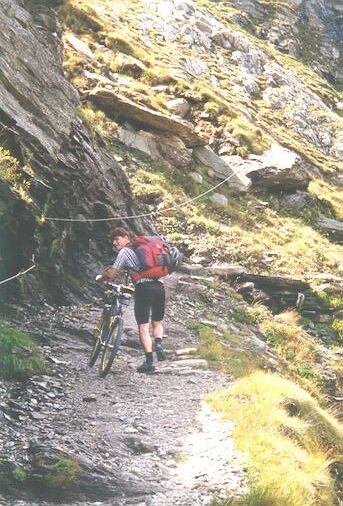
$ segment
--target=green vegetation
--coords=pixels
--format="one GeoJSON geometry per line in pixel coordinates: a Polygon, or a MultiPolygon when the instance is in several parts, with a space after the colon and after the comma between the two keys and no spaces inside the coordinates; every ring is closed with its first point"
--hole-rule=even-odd
{"type": "Polygon", "coordinates": [[[27,475],[26,471],[21,468],[17,467],[13,469],[12,474],[13,478],[18,482],[23,482],[27,479],[27,475]]]}
{"type": "Polygon", "coordinates": [[[201,323],[191,322],[188,327],[197,332],[200,338],[198,349],[198,353],[204,358],[209,361],[212,366],[220,369],[230,374],[235,378],[239,378],[256,370],[265,366],[264,358],[260,355],[255,353],[248,347],[244,347],[244,338],[233,334],[222,328],[217,331],[201,323]],[[220,338],[218,337],[219,332],[220,338]]]}
{"type": "Polygon", "coordinates": [[[332,506],[334,502],[334,484],[330,472],[330,462],[335,459],[340,460],[339,445],[343,442],[342,429],[336,419],[320,407],[314,399],[302,389],[293,383],[278,376],[261,372],[257,372],[236,382],[229,391],[211,394],[207,399],[211,407],[233,421],[235,425],[233,436],[239,449],[246,452],[248,471],[251,479],[250,492],[238,503],[245,506],[267,505],[272,506],[332,506]]]}
{"type": "Polygon", "coordinates": [[[333,320],[332,327],[342,341],[343,341],[343,323],[342,319],[334,318],[333,320]]]}
{"type": "Polygon", "coordinates": [[[261,323],[263,321],[271,318],[271,314],[269,310],[261,304],[257,303],[250,306],[237,306],[230,314],[230,318],[231,318],[240,323],[255,324],[261,323]]]}
{"type": "Polygon", "coordinates": [[[168,68],[158,65],[154,65],[153,67],[145,70],[140,80],[145,83],[152,85],[165,84],[176,84],[178,81],[178,79],[174,77],[172,73],[168,68]]]}
{"type": "Polygon", "coordinates": [[[0,324],[0,377],[7,379],[23,380],[33,375],[45,373],[46,369],[45,362],[38,352],[37,346],[32,338],[28,335],[6,325],[0,324]]]}
{"type": "Polygon", "coordinates": [[[83,2],[79,0],[69,0],[61,7],[60,11],[65,23],[77,34],[88,33],[91,31],[98,32],[102,27],[102,23],[98,17],[96,12],[93,8],[89,6],[89,2],[83,2]]]}
{"type": "MultiPolygon", "coordinates": [[[[26,180],[24,180],[22,175],[19,171],[19,161],[11,155],[8,150],[0,146],[0,181],[4,182],[10,186],[12,190],[16,192],[25,203],[30,204],[32,201],[28,193],[30,185],[26,180]]],[[[32,176],[32,168],[28,165],[24,167],[26,172],[32,176]]]]}
{"type": "Polygon", "coordinates": [[[299,315],[294,311],[286,311],[270,319],[262,322],[261,329],[266,337],[268,343],[272,345],[279,356],[287,361],[287,372],[290,377],[296,378],[299,383],[313,393],[319,395],[321,383],[321,378],[319,373],[316,369],[317,360],[320,354],[319,346],[314,342],[313,338],[302,329],[299,323],[299,315]]]}
{"type": "Polygon", "coordinates": [[[93,136],[100,135],[107,141],[109,142],[113,136],[117,129],[117,125],[113,121],[109,119],[103,111],[97,109],[90,104],[86,103],[80,106],[78,110],[78,114],[82,121],[88,128],[93,135],[93,136]]]}
{"type": "Polygon", "coordinates": [[[322,180],[312,180],[309,185],[309,192],[326,202],[328,202],[332,207],[335,217],[340,220],[343,220],[343,192],[342,188],[337,187],[322,180]]]}
{"type": "Polygon", "coordinates": [[[104,32],[105,42],[106,47],[113,50],[115,52],[120,52],[136,58],[144,63],[148,66],[152,64],[151,58],[148,52],[144,51],[139,44],[136,43],[131,39],[129,30],[123,30],[115,32],[104,32]]]}
{"type": "Polygon", "coordinates": [[[78,480],[80,476],[81,472],[81,468],[79,464],[73,459],[69,457],[60,457],[62,458],[52,465],[52,469],[47,475],[45,479],[48,485],[56,489],[63,489],[72,487],[78,480]]]}
{"type": "Polygon", "coordinates": [[[241,147],[236,151],[242,156],[246,155],[250,153],[261,154],[267,150],[271,147],[271,141],[267,138],[266,134],[263,133],[261,129],[256,127],[242,116],[241,117],[233,119],[230,123],[233,136],[239,140],[241,147]],[[241,148],[247,148],[244,150],[241,148]]]}

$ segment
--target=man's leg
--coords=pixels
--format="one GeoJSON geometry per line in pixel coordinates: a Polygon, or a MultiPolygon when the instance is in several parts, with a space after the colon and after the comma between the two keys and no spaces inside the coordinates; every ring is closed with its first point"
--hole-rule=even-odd
{"type": "Polygon", "coordinates": [[[150,311],[149,296],[149,287],[142,284],[136,287],[135,298],[135,316],[137,323],[140,342],[145,353],[145,362],[138,368],[138,372],[149,373],[154,372],[155,368],[153,364],[152,341],[149,332],[149,315],[150,311]]]}
{"type": "Polygon", "coordinates": [[[149,331],[149,323],[144,323],[142,324],[138,324],[138,326],[139,338],[143,349],[145,353],[149,353],[152,352],[152,342],[149,331]]]}
{"type": "Polygon", "coordinates": [[[162,361],[167,360],[167,356],[164,350],[162,345],[163,331],[163,322],[161,321],[152,321],[152,327],[153,335],[155,343],[155,349],[158,361],[162,361]]]}
{"type": "Polygon", "coordinates": [[[157,281],[154,285],[154,294],[152,304],[152,332],[155,339],[155,347],[157,358],[160,361],[166,360],[167,358],[166,354],[162,346],[163,330],[163,321],[165,310],[165,291],[163,283],[157,281]]]}
{"type": "Polygon", "coordinates": [[[162,340],[163,336],[163,321],[152,321],[152,334],[155,339],[158,338],[162,340]]]}

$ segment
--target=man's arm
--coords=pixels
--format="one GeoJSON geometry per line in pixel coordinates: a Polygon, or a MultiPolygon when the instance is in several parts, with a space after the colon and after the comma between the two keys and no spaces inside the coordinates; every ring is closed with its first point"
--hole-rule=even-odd
{"type": "Polygon", "coordinates": [[[100,283],[104,283],[104,282],[112,280],[115,276],[119,273],[120,269],[114,268],[110,266],[98,277],[97,275],[96,280],[96,281],[100,283]]]}

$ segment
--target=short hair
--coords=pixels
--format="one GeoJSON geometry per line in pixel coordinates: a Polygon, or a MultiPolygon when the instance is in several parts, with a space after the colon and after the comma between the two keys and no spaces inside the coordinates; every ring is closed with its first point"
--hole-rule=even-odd
{"type": "Polygon", "coordinates": [[[118,227],[114,229],[112,233],[112,238],[119,237],[123,237],[127,236],[130,237],[130,232],[126,229],[123,227],[118,227]]]}

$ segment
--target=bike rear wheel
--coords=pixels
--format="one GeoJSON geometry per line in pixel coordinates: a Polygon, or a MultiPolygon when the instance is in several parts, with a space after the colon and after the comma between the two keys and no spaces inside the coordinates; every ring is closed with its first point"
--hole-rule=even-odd
{"type": "Polygon", "coordinates": [[[103,310],[95,334],[93,348],[89,359],[88,364],[91,368],[94,365],[98,358],[99,354],[101,350],[101,339],[103,342],[105,337],[108,331],[109,321],[108,317],[103,310]]]}
{"type": "Polygon", "coordinates": [[[118,352],[123,332],[123,318],[120,316],[115,316],[113,321],[110,326],[107,337],[106,342],[103,352],[100,369],[100,376],[105,377],[108,373],[112,365],[114,359],[118,352]]]}

